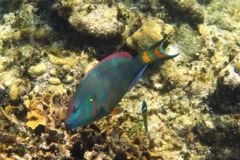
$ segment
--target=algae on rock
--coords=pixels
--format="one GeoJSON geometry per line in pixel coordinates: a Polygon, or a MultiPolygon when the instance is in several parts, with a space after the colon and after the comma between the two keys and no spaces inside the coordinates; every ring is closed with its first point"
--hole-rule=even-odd
{"type": "Polygon", "coordinates": [[[69,22],[80,34],[93,37],[99,39],[110,39],[115,37],[120,36],[124,26],[122,22],[119,21],[117,15],[118,15],[118,11],[116,7],[109,7],[106,5],[95,5],[90,11],[86,10],[72,12],[71,16],[69,18],[69,22]]]}

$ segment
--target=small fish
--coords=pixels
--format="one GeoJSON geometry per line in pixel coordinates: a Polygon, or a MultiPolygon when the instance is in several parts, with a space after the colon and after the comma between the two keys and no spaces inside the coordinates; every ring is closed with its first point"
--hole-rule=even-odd
{"type": "Polygon", "coordinates": [[[147,133],[148,134],[149,133],[148,130],[148,117],[147,106],[146,101],[143,101],[142,104],[142,113],[144,126],[147,133]]]}
{"type": "Polygon", "coordinates": [[[162,47],[166,37],[164,39],[158,42],[136,57],[132,57],[129,53],[125,52],[121,52],[110,55],[105,58],[92,68],[85,76],[78,86],[76,91],[70,101],[66,115],[65,124],[67,129],[71,129],[80,126],[84,126],[89,124],[104,117],[105,116],[118,114],[123,111],[123,109],[115,108],[120,101],[123,97],[132,87],[136,85],[148,65],[153,63],[157,61],[164,61],[175,57],[179,54],[169,55],[164,51],[162,47]]]}

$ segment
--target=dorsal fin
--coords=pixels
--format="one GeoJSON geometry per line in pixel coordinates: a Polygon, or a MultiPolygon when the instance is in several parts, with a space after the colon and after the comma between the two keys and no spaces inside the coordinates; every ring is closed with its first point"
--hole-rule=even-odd
{"type": "Polygon", "coordinates": [[[116,58],[132,58],[132,56],[127,52],[117,52],[119,53],[115,53],[108,56],[103,59],[91,69],[87,72],[83,79],[84,79],[87,74],[88,76],[88,72],[89,73],[98,66],[103,63],[116,58]]]}
{"type": "Polygon", "coordinates": [[[98,63],[102,63],[112,59],[119,58],[132,58],[132,56],[127,52],[117,52],[119,53],[115,53],[110,55],[106,57],[102,60],[98,63]]]}

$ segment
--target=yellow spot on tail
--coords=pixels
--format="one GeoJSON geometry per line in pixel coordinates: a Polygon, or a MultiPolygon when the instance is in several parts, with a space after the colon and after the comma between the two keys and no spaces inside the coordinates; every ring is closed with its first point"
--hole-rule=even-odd
{"type": "Polygon", "coordinates": [[[93,102],[93,99],[91,97],[90,101],[93,102]]]}
{"type": "Polygon", "coordinates": [[[158,46],[154,49],[154,53],[157,57],[162,58],[166,58],[168,56],[165,56],[161,53],[160,52],[158,49],[160,47],[158,46]]]}
{"type": "Polygon", "coordinates": [[[151,61],[150,57],[149,57],[147,52],[146,51],[143,53],[142,60],[143,58],[143,62],[148,63],[151,61]]]}

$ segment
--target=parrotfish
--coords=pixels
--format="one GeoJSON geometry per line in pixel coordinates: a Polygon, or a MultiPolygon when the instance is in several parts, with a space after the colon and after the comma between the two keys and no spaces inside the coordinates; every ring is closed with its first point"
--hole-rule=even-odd
{"type": "Polygon", "coordinates": [[[123,111],[121,108],[115,108],[120,101],[127,92],[137,83],[149,64],[159,61],[164,61],[175,57],[179,54],[171,55],[167,54],[163,49],[163,45],[166,37],[147,49],[143,52],[135,57],[133,57],[127,52],[121,52],[109,55],[97,64],[85,75],[80,83],[77,87],[76,91],[69,103],[65,119],[65,124],[67,129],[71,129],[79,126],[83,126],[87,125],[104,117],[105,116],[117,114],[123,111]]]}
{"type": "Polygon", "coordinates": [[[148,135],[148,122],[147,118],[148,118],[147,106],[146,101],[143,101],[142,104],[142,113],[144,126],[147,133],[148,135]]]}

